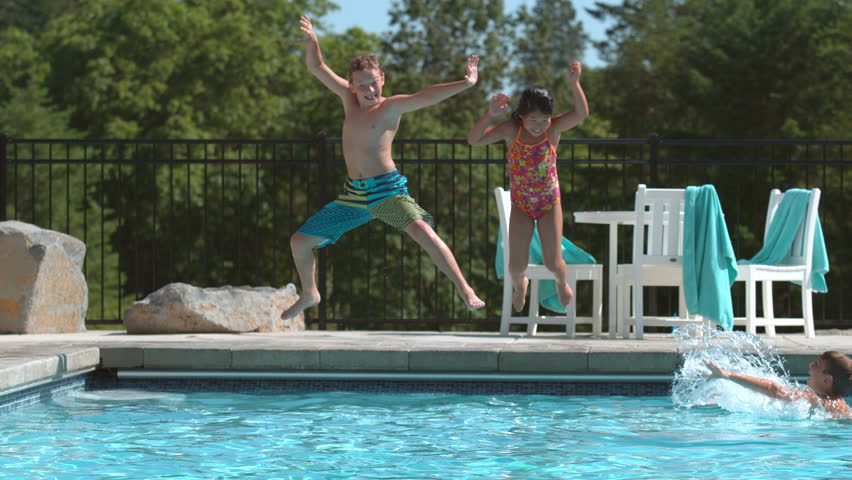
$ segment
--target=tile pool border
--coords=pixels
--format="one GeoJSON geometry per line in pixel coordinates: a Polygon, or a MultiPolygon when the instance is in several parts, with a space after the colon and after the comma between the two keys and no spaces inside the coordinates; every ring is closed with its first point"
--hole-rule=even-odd
{"type": "Polygon", "coordinates": [[[0,396],[0,415],[10,413],[22,408],[38,404],[47,399],[61,397],[78,391],[82,391],[88,388],[90,376],[94,373],[95,369],[91,368],[64,375],[60,377],[40,381],[4,391],[0,396]]]}
{"type": "Polygon", "coordinates": [[[100,372],[94,374],[90,383],[92,389],[109,389],[122,388],[179,392],[196,392],[209,391],[254,394],[281,394],[338,391],[391,394],[427,393],[448,394],[531,394],[573,396],[606,395],[629,396],[666,396],[670,395],[672,375],[540,375],[460,374],[444,373],[410,374],[371,372],[286,372],[182,371],[120,370],[114,373],[100,372]]]}

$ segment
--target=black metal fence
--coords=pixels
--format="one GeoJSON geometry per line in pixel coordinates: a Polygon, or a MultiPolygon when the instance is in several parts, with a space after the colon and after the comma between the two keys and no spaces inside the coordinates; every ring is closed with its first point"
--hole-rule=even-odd
{"type": "MultiPolygon", "coordinates": [[[[322,205],[336,197],[346,176],[339,139],[320,137],[310,140],[85,140],[15,139],[0,135],[0,220],[19,220],[73,235],[86,243],[88,250],[84,269],[89,285],[88,325],[120,324],[123,311],[134,301],[173,281],[208,287],[226,285],[280,285],[299,282],[289,251],[289,236],[322,205]]],[[[435,216],[438,232],[454,253],[464,274],[488,306],[469,313],[451,286],[415,243],[376,221],[345,235],[336,245],[318,250],[318,278],[324,302],[307,312],[309,324],[317,328],[452,329],[496,329],[499,322],[502,288],[493,268],[498,221],[492,190],[507,183],[504,146],[471,147],[463,140],[402,140],[394,143],[394,157],[418,203],[435,216]]],[[[820,213],[831,265],[828,294],[815,296],[816,328],[851,327],[845,292],[852,251],[846,242],[850,232],[845,185],[852,141],[669,140],[652,135],[644,139],[570,139],[560,141],[559,164],[567,237],[600,260],[606,259],[606,230],[600,226],[575,224],[571,212],[582,210],[630,210],[637,183],[670,188],[713,183],[718,191],[738,259],[752,257],[760,247],[770,188],[822,188],[820,213]]],[[[799,307],[795,287],[778,286],[777,295],[793,310],[799,307]]],[[[650,300],[652,308],[669,309],[676,305],[668,291],[650,300]]],[[[742,293],[734,290],[735,308],[740,308],[742,293]]]]}

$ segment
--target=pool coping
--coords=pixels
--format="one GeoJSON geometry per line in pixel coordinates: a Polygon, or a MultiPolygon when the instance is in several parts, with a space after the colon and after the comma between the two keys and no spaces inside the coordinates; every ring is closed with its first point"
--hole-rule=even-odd
{"type": "MultiPolygon", "coordinates": [[[[677,369],[680,353],[670,334],[647,334],[644,340],[581,337],[570,339],[563,334],[547,333],[531,336],[515,334],[504,337],[494,332],[311,331],[291,333],[130,335],[123,331],[90,331],[85,333],[44,335],[0,335],[0,396],[31,385],[97,369],[116,371],[228,372],[232,376],[249,376],[264,372],[305,376],[340,375],[346,377],[377,373],[426,377],[430,375],[462,375],[469,380],[498,381],[501,375],[547,377],[554,381],[578,381],[583,377],[605,376],[640,377],[644,375],[669,376],[677,369]]],[[[790,373],[795,376],[807,375],[808,365],[816,355],[827,349],[852,354],[850,331],[821,332],[813,339],[794,334],[762,339],[782,356],[790,373]]]]}

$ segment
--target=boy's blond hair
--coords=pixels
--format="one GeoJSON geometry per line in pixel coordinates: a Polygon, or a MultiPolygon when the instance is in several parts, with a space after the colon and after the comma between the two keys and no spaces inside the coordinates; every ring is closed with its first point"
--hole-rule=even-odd
{"type": "Polygon", "coordinates": [[[349,64],[349,77],[351,78],[354,72],[371,70],[374,69],[382,72],[379,62],[376,56],[367,54],[360,54],[350,59],[349,64]]]}

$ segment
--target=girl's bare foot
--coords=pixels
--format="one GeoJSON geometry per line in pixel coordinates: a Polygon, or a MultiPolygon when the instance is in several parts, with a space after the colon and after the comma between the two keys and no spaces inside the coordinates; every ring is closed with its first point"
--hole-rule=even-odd
{"type": "Polygon", "coordinates": [[[569,283],[561,283],[557,282],[556,286],[560,304],[564,307],[571,303],[574,297],[574,293],[568,284],[569,283]]]}
{"type": "Polygon", "coordinates": [[[309,294],[306,293],[299,297],[299,299],[291,306],[283,311],[281,315],[281,319],[286,320],[294,317],[306,309],[318,304],[321,300],[321,298],[318,292],[313,292],[309,294]]]}
{"type": "Polygon", "coordinates": [[[459,292],[461,297],[466,304],[469,310],[473,311],[478,309],[484,307],[485,302],[478,298],[472,288],[469,288],[464,291],[459,292]]]}
{"type": "Polygon", "coordinates": [[[520,312],[523,308],[525,304],[526,293],[529,283],[529,278],[524,278],[522,283],[522,287],[520,289],[515,285],[513,289],[512,301],[513,307],[515,311],[520,312]]]}

